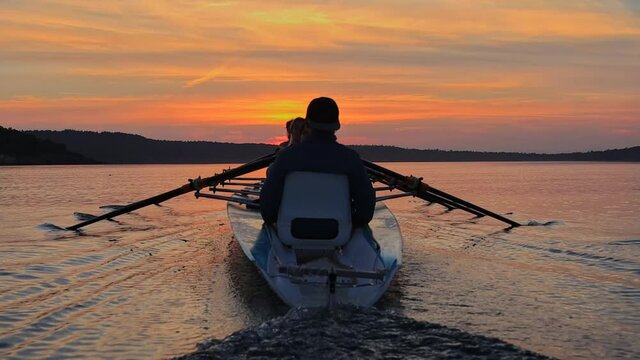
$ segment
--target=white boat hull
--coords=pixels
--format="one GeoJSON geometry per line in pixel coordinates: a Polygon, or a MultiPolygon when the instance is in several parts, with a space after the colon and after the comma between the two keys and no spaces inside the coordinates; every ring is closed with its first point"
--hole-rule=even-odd
{"type": "Polygon", "coordinates": [[[265,226],[258,210],[247,208],[243,205],[229,204],[227,208],[230,221],[235,236],[245,254],[257,267],[270,286],[286,304],[292,307],[323,307],[338,304],[346,304],[360,306],[370,306],[377,302],[387,289],[401,264],[402,238],[397,221],[384,203],[380,202],[376,207],[373,219],[367,228],[355,229],[349,242],[339,250],[333,251],[324,256],[299,264],[294,251],[283,245],[272,228],[265,226]],[[332,282],[330,274],[334,274],[332,282]]]}

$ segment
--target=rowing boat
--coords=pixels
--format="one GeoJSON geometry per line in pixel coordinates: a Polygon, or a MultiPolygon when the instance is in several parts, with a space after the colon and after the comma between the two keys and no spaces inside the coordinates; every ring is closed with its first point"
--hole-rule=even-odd
{"type": "MultiPolygon", "coordinates": [[[[373,219],[367,227],[358,227],[348,230],[348,234],[343,242],[334,238],[319,239],[321,234],[304,234],[307,239],[293,237],[293,241],[283,241],[285,226],[276,226],[264,223],[259,211],[253,206],[229,202],[227,209],[229,219],[235,237],[247,258],[254,263],[263,277],[277,295],[288,305],[294,307],[331,307],[337,304],[347,304],[361,306],[371,306],[381,297],[389,286],[402,261],[402,238],[398,223],[394,216],[383,202],[377,203],[373,219]]],[[[253,200],[249,194],[260,188],[255,186],[233,196],[253,200]]],[[[324,212],[330,216],[341,213],[330,208],[337,204],[333,203],[324,212]]],[[[318,213],[318,204],[305,203],[312,212],[318,213]]],[[[326,174],[308,174],[308,176],[321,177],[326,174]]],[[[290,188],[285,187],[284,201],[290,188]]],[[[292,214],[294,221],[299,214],[292,214]]],[[[313,195],[318,195],[316,190],[313,195]]]]}
{"type": "Polygon", "coordinates": [[[376,192],[391,191],[389,195],[377,196],[373,220],[366,226],[354,226],[351,222],[350,199],[347,176],[335,174],[296,172],[287,175],[277,223],[265,224],[259,212],[259,193],[265,178],[248,178],[243,176],[265,168],[276,159],[272,154],[206,178],[190,179],[187,184],[155,196],[116,208],[109,212],[98,216],[82,213],[82,222],[65,228],[52,225],[55,229],[77,231],[92,223],[113,218],[153,204],[157,205],[172,198],[194,191],[196,197],[228,201],[227,212],[234,235],[247,258],[256,265],[258,270],[277,295],[288,305],[294,307],[332,307],[337,304],[370,306],[377,302],[387,289],[402,263],[402,236],[396,219],[383,201],[410,196],[443,206],[450,210],[461,210],[479,217],[488,216],[516,227],[519,223],[428,185],[420,178],[402,175],[376,164],[362,160],[372,182],[384,185],[374,188],[376,192]]]}

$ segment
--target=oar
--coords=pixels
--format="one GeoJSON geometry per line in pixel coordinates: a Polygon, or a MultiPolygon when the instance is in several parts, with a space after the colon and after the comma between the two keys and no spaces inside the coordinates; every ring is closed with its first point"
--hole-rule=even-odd
{"type": "MultiPolygon", "coordinates": [[[[421,191],[417,188],[416,181],[419,179],[414,178],[409,182],[398,182],[398,178],[387,176],[378,172],[375,172],[378,176],[379,181],[381,181],[393,187],[398,188],[426,201],[430,204],[435,203],[439,204],[447,208],[447,211],[451,211],[455,209],[460,209],[475,215],[482,218],[485,214],[458,203],[446,198],[441,197],[441,196],[421,191]]],[[[373,172],[375,171],[370,169],[367,171],[373,172]]]]}
{"type": "Polygon", "coordinates": [[[488,216],[511,225],[513,227],[522,226],[519,223],[481,207],[440,190],[434,188],[414,177],[408,177],[366,160],[362,160],[365,167],[376,172],[387,176],[395,180],[395,183],[389,185],[394,186],[401,190],[409,192],[414,191],[416,196],[423,195],[428,198],[436,199],[436,201],[441,200],[450,205],[455,205],[455,207],[474,214],[478,216],[488,216]]]}
{"type": "MultiPolygon", "coordinates": [[[[398,182],[398,178],[389,176],[377,171],[370,169],[366,169],[373,177],[377,181],[389,185],[388,187],[394,189],[398,189],[409,193],[414,196],[418,197],[431,203],[437,203],[447,208],[448,212],[455,209],[463,209],[459,205],[452,202],[439,196],[425,193],[419,193],[413,185],[405,186],[403,184],[398,182]]],[[[485,216],[482,214],[478,213],[473,210],[468,209],[468,211],[478,216],[485,216]]]]}
{"type": "Polygon", "coordinates": [[[112,218],[127,213],[150,205],[159,204],[172,198],[194,191],[198,191],[204,187],[217,185],[223,181],[255,171],[266,167],[275,160],[275,154],[271,154],[260,158],[235,168],[227,170],[221,173],[208,178],[191,180],[186,184],[180,187],[152,197],[129,204],[102,215],[91,218],[85,221],[65,228],[68,230],[76,230],[99,221],[112,218]]]}

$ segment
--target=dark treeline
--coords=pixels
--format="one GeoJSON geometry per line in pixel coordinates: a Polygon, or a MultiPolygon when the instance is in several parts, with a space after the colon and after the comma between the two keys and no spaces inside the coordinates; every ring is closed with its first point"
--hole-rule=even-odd
{"type": "Polygon", "coordinates": [[[0,165],[21,165],[44,164],[85,164],[96,163],[96,161],[89,159],[84,156],[68,151],[65,145],[38,138],[30,134],[9,128],[0,127],[0,165]]]}
{"type": "Polygon", "coordinates": [[[640,161],[640,146],[630,148],[600,151],[551,154],[524,153],[514,152],[494,152],[460,151],[430,150],[407,149],[391,146],[353,146],[361,155],[364,158],[382,162],[445,162],[468,161],[624,161],[635,162],[640,161]]]}
{"type": "MultiPolygon", "coordinates": [[[[66,130],[62,131],[41,130],[28,132],[38,137],[66,145],[69,150],[104,163],[242,163],[274,151],[275,146],[264,144],[242,144],[196,141],[172,141],[148,139],[143,136],[123,133],[66,130]]],[[[521,153],[427,150],[407,149],[391,146],[356,145],[351,147],[360,153],[362,157],[372,161],[388,162],[401,161],[405,162],[450,161],[640,161],[640,146],[626,149],[558,154],[541,154],[521,153]]]]}
{"type": "Polygon", "coordinates": [[[264,144],[242,144],[196,141],[173,141],[149,139],[139,135],[115,132],[100,132],[68,130],[58,131],[43,130],[28,132],[38,137],[66,145],[68,149],[105,163],[140,163],[144,164],[159,163],[240,163],[248,161],[265,154],[271,153],[275,150],[275,146],[264,144]]]}

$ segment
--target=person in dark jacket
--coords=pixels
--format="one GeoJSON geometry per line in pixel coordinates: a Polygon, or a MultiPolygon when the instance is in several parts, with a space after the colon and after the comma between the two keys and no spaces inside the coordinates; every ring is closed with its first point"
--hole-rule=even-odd
{"type": "Polygon", "coordinates": [[[375,193],[369,178],[359,156],[356,152],[337,142],[335,131],[340,128],[338,107],[334,100],[326,97],[320,97],[311,101],[307,109],[306,119],[308,131],[299,144],[282,149],[274,163],[270,166],[269,173],[260,193],[260,206],[262,217],[266,223],[276,223],[286,175],[291,172],[300,171],[343,174],[348,176],[350,193],[352,200],[352,223],[356,226],[362,226],[368,224],[372,219],[375,206],[375,193]]]}

